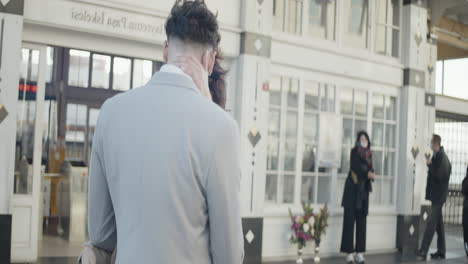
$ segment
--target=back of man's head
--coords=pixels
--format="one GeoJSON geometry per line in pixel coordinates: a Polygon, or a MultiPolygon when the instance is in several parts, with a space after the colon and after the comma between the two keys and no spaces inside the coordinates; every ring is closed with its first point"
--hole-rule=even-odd
{"type": "Polygon", "coordinates": [[[433,134],[433,143],[437,145],[437,146],[441,146],[441,137],[439,135],[435,134],[433,134]]]}
{"type": "Polygon", "coordinates": [[[220,35],[218,31],[218,24],[216,15],[209,10],[203,0],[177,0],[174,5],[168,18],[165,25],[166,34],[170,46],[175,45],[180,47],[182,45],[187,47],[188,46],[193,50],[205,50],[211,48],[212,50],[216,50],[220,41],[220,35]]]}

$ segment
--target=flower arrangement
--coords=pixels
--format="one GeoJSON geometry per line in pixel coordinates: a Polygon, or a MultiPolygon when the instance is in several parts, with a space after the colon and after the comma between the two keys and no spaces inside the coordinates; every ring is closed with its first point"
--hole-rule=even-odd
{"type": "Polygon", "coordinates": [[[310,204],[302,204],[303,211],[303,215],[297,216],[293,215],[290,208],[289,210],[289,214],[292,222],[291,227],[292,233],[290,238],[290,242],[298,245],[298,258],[296,263],[303,263],[302,256],[302,252],[306,245],[308,240],[314,240],[315,244],[315,255],[314,262],[316,263],[320,262],[319,251],[319,247],[321,240],[322,235],[324,235],[328,226],[328,221],[329,213],[327,205],[322,208],[319,213],[315,214],[313,213],[313,209],[310,204]]]}
{"type": "Polygon", "coordinates": [[[320,243],[322,235],[324,235],[328,226],[328,223],[329,213],[327,205],[325,205],[320,211],[319,213],[314,215],[315,221],[313,228],[314,232],[314,237],[317,247],[320,243]]]}
{"type": "Polygon", "coordinates": [[[308,241],[313,239],[313,234],[312,234],[314,223],[314,219],[313,210],[310,205],[306,205],[304,202],[303,207],[304,214],[301,216],[294,216],[289,208],[289,213],[292,223],[291,227],[292,233],[290,238],[290,242],[294,244],[298,244],[298,248],[301,249],[305,247],[307,242],[308,241]]]}

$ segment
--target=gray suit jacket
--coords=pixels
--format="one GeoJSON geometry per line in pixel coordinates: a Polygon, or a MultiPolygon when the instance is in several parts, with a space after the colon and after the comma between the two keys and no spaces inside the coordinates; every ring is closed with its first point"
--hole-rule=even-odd
{"type": "Polygon", "coordinates": [[[240,172],[239,137],[237,124],[225,111],[202,96],[191,79],[178,74],[157,72],[146,86],[120,94],[106,101],[101,110],[94,137],[89,176],[88,228],[91,245],[110,251],[117,249],[116,263],[175,263],[179,264],[190,263],[241,264],[243,259],[243,241],[240,211],[240,172]]]}

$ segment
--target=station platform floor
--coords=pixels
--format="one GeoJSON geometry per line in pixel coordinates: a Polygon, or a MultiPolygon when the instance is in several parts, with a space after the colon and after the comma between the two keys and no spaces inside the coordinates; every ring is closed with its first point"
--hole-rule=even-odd
{"type": "MultiPolygon", "coordinates": [[[[463,232],[461,226],[446,226],[447,254],[447,260],[432,260],[428,259],[426,262],[420,261],[406,261],[402,262],[399,253],[373,254],[366,255],[366,263],[374,264],[386,264],[403,263],[407,264],[428,263],[453,264],[468,264],[468,259],[465,254],[463,246],[463,240],[462,236],[463,232]]],[[[82,246],[76,244],[68,245],[51,238],[44,238],[48,243],[52,243],[53,246],[47,249],[43,248],[40,252],[42,256],[36,264],[77,264],[77,256],[81,247],[82,246]],[[67,246],[67,249],[64,250],[63,246],[67,246]]],[[[322,257],[321,264],[338,264],[345,263],[344,256],[337,257],[323,258],[322,257]]],[[[297,263],[292,260],[290,261],[279,261],[265,262],[262,264],[292,264],[297,263]]],[[[430,251],[431,252],[435,252],[436,243],[434,238],[430,251]]],[[[305,259],[303,264],[312,264],[314,260],[310,259],[305,259]]]]}

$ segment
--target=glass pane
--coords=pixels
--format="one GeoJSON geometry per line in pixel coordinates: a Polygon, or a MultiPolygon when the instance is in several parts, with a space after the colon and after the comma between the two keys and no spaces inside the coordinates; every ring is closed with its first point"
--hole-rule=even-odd
{"type": "Polygon", "coordinates": [[[384,162],[384,175],[389,176],[396,176],[394,172],[395,158],[395,152],[387,152],[385,153],[384,162]]]}
{"type": "Polygon", "coordinates": [[[87,116],[87,107],[84,105],[72,104],[68,104],[67,107],[66,133],[65,137],[66,145],[66,158],[71,161],[84,161],[85,145],[86,122],[87,116]]]}
{"type": "Polygon", "coordinates": [[[382,180],[378,178],[372,183],[373,192],[370,195],[370,200],[372,204],[376,205],[380,205],[381,203],[381,189],[382,180]]]}
{"type": "Polygon", "coordinates": [[[293,141],[287,140],[285,143],[284,171],[293,171],[295,170],[296,152],[296,144],[295,140],[293,141]]]}
{"type": "Polygon", "coordinates": [[[385,97],[383,95],[375,94],[374,93],[372,102],[373,104],[373,118],[380,119],[384,119],[384,101],[385,97]]]}
{"type": "Polygon", "coordinates": [[[269,95],[270,99],[269,101],[270,105],[281,106],[281,78],[278,76],[274,76],[271,80],[270,84],[269,95]]]}
{"type": "Polygon", "coordinates": [[[344,193],[344,189],[346,178],[342,177],[338,177],[337,182],[336,196],[337,197],[336,204],[337,204],[341,205],[342,201],[343,193],[344,193]]]}
{"type": "Polygon", "coordinates": [[[371,141],[373,145],[374,146],[378,147],[382,147],[383,146],[383,142],[384,134],[383,136],[384,128],[384,124],[379,122],[373,122],[372,133],[372,137],[371,141]]]}
{"type": "Polygon", "coordinates": [[[293,203],[294,199],[294,182],[295,176],[293,175],[286,175],[284,176],[283,189],[283,203],[293,203]]]}
{"type": "MultiPolygon", "coordinates": [[[[387,40],[388,35],[387,32],[389,31],[387,27],[383,24],[378,24],[376,25],[375,48],[376,52],[380,54],[386,55],[388,51],[388,38],[387,40]]],[[[383,0],[385,1],[387,0],[383,0]]]]}
{"type": "Polygon", "coordinates": [[[305,142],[304,145],[303,156],[302,167],[302,171],[307,172],[313,172],[315,171],[316,163],[317,147],[316,143],[312,142],[305,142]]]}
{"type": "Polygon", "coordinates": [[[273,0],[273,29],[277,31],[283,32],[284,14],[285,11],[284,10],[285,0],[273,0]]]}
{"type": "Polygon", "coordinates": [[[280,110],[271,110],[269,114],[269,126],[267,152],[267,170],[277,170],[278,168],[279,143],[279,136],[280,114],[280,110]]]}
{"type": "Polygon", "coordinates": [[[357,133],[361,131],[367,131],[367,122],[364,120],[355,120],[355,129],[353,137],[353,144],[354,142],[354,136],[357,136],[357,133]]]}
{"type": "Polygon", "coordinates": [[[304,176],[303,178],[302,176],[301,193],[301,202],[304,203],[314,203],[314,195],[315,189],[314,191],[315,181],[315,177],[309,176],[304,176]]]}
{"type": "Polygon", "coordinates": [[[372,151],[372,159],[374,170],[376,175],[382,175],[383,173],[383,166],[382,162],[383,162],[382,158],[383,154],[382,151],[372,151]]]}
{"type": "Polygon", "coordinates": [[[317,82],[311,81],[307,81],[306,80],[304,89],[305,93],[305,111],[307,111],[318,110],[319,104],[319,87],[317,82]]]}
{"type": "Polygon", "coordinates": [[[109,88],[109,80],[110,72],[111,58],[112,57],[98,54],[93,54],[92,57],[93,62],[92,65],[92,82],[91,86],[94,88],[105,88],[105,89],[109,88]]]}
{"type": "Polygon", "coordinates": [[[355,114],[359,116],[367,116],[367,93],[363,91],[361,91],[355,90],[354,95],[355,110],[355,114]]]}
{"type": "Polygon", "coordinates": [[[131,65],[131,60],[126,58],[116,57],[114,57],[113,68],[113,89],[116,90],[125,91],[130,89],[130,85],[131,65]]]}
{"type": "Polygon", "coordinates": [[[348,13],[347,36],[346,40],[347,44],[353,47],[362,48],[367,48],[368,23],[368,0],[349,0],[351,1],[346,1],[347,7],[346,9],[348,13]]]}
{"type": "Polygon", "coordinates": [[[391,39],[392,51],[391,53],[392,57],[399,57],[400,52],[399,51],[399,47],[400,41],[399,43],[400,35],[400,30],[398,29],[392,29],[391,32],[391,39]]]}
{"type": "Polygon", "coordinates": [[[353,123],[352,119],[344,118],[343,119],[343,144],[345,144],[349,146],[353,145],[354,138],[354,134],[352,128],[353,123]]]}
{"type": "Polygon", "coordinates": [[[89,64],[90,52],[70,49],[69,53],[70,57],[69,73],[68,80],[68,84],[72,86],[84,87],[88,87],[89,69],[89,64]]]}
{"type": "Polygon", "coordinates": [[[318,115],[316,114],[309,114],[305,113],[304,116],[304,122],[303,124],[304,128],[303,137],[304,135],[304,140],[309,141],[315,141],[317,140],[318,132],[318,115]]]}
{"type": "Polygon", "coordinates": [[[54,52],[54,48],[49,46],[48,46],[46,50],[46,83],[50,83],[52,79],[53,69],[54,52]]]}
{"type": "Polygon", "coordinates": [[[30,50],[28,49],[23,48],[21,51],[21,55],[20,70],[20,79],[21,79],[25,80],[27,77],[29,64],[30,50]]]}
{"type": "Polygon", "coordinates": [[[388,124],[386,126],[386,137],[385,135],[386,140],[385,145],[386,147],[395,148],[396,146],[396,139],[395,141],[396,135],[396,125],[392,125],[388,124]]]}
{"type": "Polygon", "coordinates": [[[153,62],[149,60],[146,60],[134,59],[133,70],[133,82],[132,87],[135,88],[145,85],[151,78],[152,76],[152,72],[153,62]]]}
{"type": "Polygon", "coordinates": [[[335,15],[336,5],[336,1],[309,0],[309,34],[314,37],[318,37],[323,39],[334,40],[335,38],[335,21],[336,13],[335,15]]]}
{"type": "Polygon", "coordinates": [[[331,192],[331,177],[319,177],[318,180],[318,189],[317,187],[318,194],[317,201],[320,205],[321,204],[329,203],[331,198],[330,196],[331,192]]]}
{"type": "Polygon", "coordinates": [[[353,90],[351,89],[345,88],[341,88],[338,93],[339,93],[340,97],[340,101],[341,113],[343,114],[352,115],[353,113],[353,90]]]}
{"type": "Polygon", "coordinates": [[[324,111],[334,112],[335,96],[335,86],[327,84],[321,84],[321,110],[324,111]]]}
{"type": "Polygon", "coordinates": [[[15,194],[32,194],[33,168],[34,140],[34,136],[36,112],[36,95],[39,59],[39,50],[22,49],[21,57],[20,70],[21,79],[18,88],[19,92],[17,100],[16,129],[15,160],[14,189],[15,194]]]}
{"type": "Polygon", "coordinates": [[[268,174],[266,177],[266,184],[265,197],[265,201],[276,202],[277,200],[277,185],[278,175],[274,174],[268,174]]]}
{"type": "Polygon", "coordinates": [[[94,134],[98,118],[100,110],[98,109],[94,109],[94,108],[89,110],[89,121],[88,140],[88,145],[89,143],[88,150],[88,160],[91,156],[91,152],[93,141],[94,134]]]}
{"type": "Polygon", "coordinates": [[[296,111],[289,111],[287,112],[286,125],[286,139],[291,139],[295,140],[297,136],[297,117],[298,115],[296,111]]]}
{"type": "Polygon", "coordinates": [[[339,169],[339,173],[343,173],[344,174],[349,172],[350,162],[350,158],[351,148],[346,146],[342,147],[341,165],[339,169]]]}
{"type": "Polygon", "coordinates": [[[283,81],[283,87],[286,87],[287,91],[287,99],[288,97],[287,103],[287,107],[290,108],[297,108],[298,106],[298,97],[299,81],[295,79],[284,78],[283,81]]]}
{"type": "Polygon", "coordinates": [[[302,4],[303,6],[302,0],[287,0],[288,2],[288,13],[287,30],[289,33],[296,34],[301,34],[302,30],[302,4]]]}
{"type": "Polygon", "coordinates": [[[393,203],[393,180],[383,180],[382,183],[382,187],[381,191],[382,193],[382,197],[381,204],[384,205],[392,205],[393,203]]]}
{"type": "Polygon", "coordinates": [[[389,120],[396,120],[396,97],[387,97],[385,101],[386,107],[386,119],[389,120]]]}

